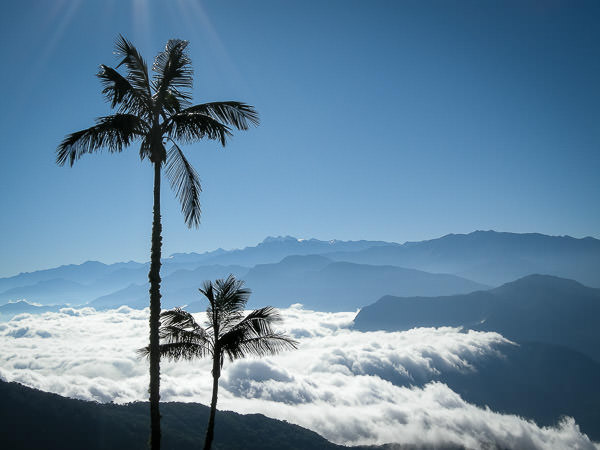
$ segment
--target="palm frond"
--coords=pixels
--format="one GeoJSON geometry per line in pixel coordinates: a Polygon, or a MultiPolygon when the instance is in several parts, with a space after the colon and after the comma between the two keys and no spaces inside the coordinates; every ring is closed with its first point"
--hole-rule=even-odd
{"type": "Polygon", "coordinates": [[[182,110],[182,107],[188,105],[189,101],[186,96],[182,96],[180,92],[175,93],[171,91],[163,93],[161,101],[161,105],[163,109],[168,115],[172,115],[182,110]]]}
{"type": "Polygon", "coordinates": [[[149,134],[145,135],[141,143],[139,152],[140,158],[142,161],[146,158],[150,159],[152,147],[151,146],[151,136],[152,135],[149,134]]]}
{"type": "Polygon", "coordinates": [[[236,279],[231,273],[226,279],[217,279],[215,283],[217,290],[217,303],[220,310],[227,313],[242,312],[251,294],[251,290],[247,288],[243,287],[245,281],[236,279]]]}
{"type": "Polygon", "coordinates": [[[150,354],[150,345],[146,346],[136,350],[136,353],[139,358],[148,358],[150,354]]]}
{"type": "Polygon", "coordinates": [[[115,46],[117,55],[123,58],[117,66],[118,69],[121,65],[125,65],[128,71],[127,78],[133,87],[141,91],[146,93],[149,98],[151,97],[151,87],[149,78],[147,65],[145,61],[133,44],[121,35],[118,36],[115,46]]]}
{"type": "Polygon", "coordinates": [[[198,328],[199,326],[195,320],[192,314],[179,307],[177,307],[169,310],[165,310],[160,313],[160,321],[162,326],[169,326],[173,325],[186,328],[198,328]]]}
{"type": "Polygon", "coordinates": [[[206,310],[207,321],[208,329],[214,335],[219,334],[219,328],[221,319],[220,318],[219,308],[217,303],[218,293],[215,286],[211,280],[205,280],[202,287],[198,289],[208,300],[209,304],[206,310]]]}
{"type": "Polygon", "coordinates": [[[151,102],[145,92],[133,87],[127,78],[123,77],[119,72],[112,68],[102,64],[97,75],[100,79],[103,86],[102,92],[107,100],[111,103],[111,108],[119,107],[118,111],[122,113],[125,112],[148,118],[151,113],[151,102]]]}
{"type": "Polygon", "coordinates": [[[244,336],[253,337],[251,336],[259,337],[265,335],[269,335],[273,333],[272,325],[281,321],[278,311],[274,308],[269,306],[255,310],[250,313],[241,321],[241,311],[234,320],[228,321],[227,325],[231,325],[224,329],[224,335],[231,332],[232,336],[237,333],[240,339],[244,336]]]}
{"type": "Polygon", "coordinates": [[[252,311],[235,327],[246,327],[251,329],[255,334],[259,336],[264,334],[268,334],[272,332],[271,325],[282,322],[282,319],[277,309],[269,306],[252,311]]]}
{"type": "Polygon", "coordinates": [[[168,326],[161,326],[159,332],[160,337],[164,343],[176,343],[180,342],[185,343],[195,343],[199,345],[207,345],[211,335],[202,328],[194,329],[188,329],[173,325],[168,326]]]}
{"type": "Polygon", "coordinates": [[[203,281],[203,285],[199,290],[207,299],[209,302],[209,308],[210,308],[214,307],[216,303],[215,300],[215,292],[213,283],[209,280],[203,281]]]}
{"type": "Polygon", "coordinates": [[[201,211],[199,195],[202,190],[197,172],[195,170],[187,160],[178,145],[175,142],[167,154],[166,167],[165,172],[170,181],[171,187],[175,192],[181,204],[182,212],[184,215],[186,224],[191,228],[193,226],[197,227],[200,222],[201,211]]]}
{"type": "MultiPolygon", "coordinates": [[[[198,324],[190,313],[180,308],[174,308],[174,309],[161,312],[161,325],[159,330],[161,341],[160,350],[162,355],[171,359],[192,359],[198,357],[203,357],[211,353],[212,349],[212,342],[211,335],[198,324]]],[[[145,355],[148,351],[144,349],[140,349],[139,353],[145,355]]]]}
{"type": "Polygon", "coordinates": [[[194,340],[193,332],[185,329],[178,326],[172,325],[167,326],[161,325],[159,329],[159,336],[161,340],[167,342],[167,343],[176,342],[180,340],[190,342],[194,340]]]}
{"type": "MultiPolygon", "coordinates": [[[[209,355],[210,353],[205,346],[192,343],[168,343],[159,345],[159,351],[162,357],[175,361],[183,359],[186,360],[190,360],[198,358],[202,358],[209,355]]],[[[148,346],[147,346],[137,350],[138,357],[142,358],[149,357],[150,351],[148,346]]]]}
{"type": "Polygon", "coordinates": [[[143,120],[132,114],[117,114],[109,116],[103,117],[96,120],[96,125],[91,127],[71,134],[65,137],[57,149],[57,164],[63,165],[68,161],[71,166],[83,155],[87,153],[91,153],[105,148],[112,152],[120,152],[125,147],[129,145],[135,140],[143,136],[148,131],[148,126],[143,120]]]}
{"type": "Polygon", "coordinates": [[[205,138],[213,140],[219,140],[223,147],[226,145],[226,141],[232,134],[230,128],[216,120],[206,115],[200,113],[186,112],[182,111],[172,115],[163,127],[164,131],[170,138],[187,143],[193,143],[205,138]]]}
{"type": "Polygon", "coordinates": [[[268,354],[272,354],[290,348],[296,348],[297,342],[286,335],[282,332],[277,332],[272,329],[272,325],[282,320],[276,309],[269,306],[252,311],[240,322],[235,325],[218,339],[218,345],[222,350],[231,360],[244,357],[248,355],[253,355],[262,356],[268,354]]]}
{"type": "Polygon", "coordinates": [[[216,282],[208,281],[204,282],[203,288],[199,289],[209,300],[209,305],[207,309],[207,316],[210,327],[216,334],[221,335],[229,330],[233,324],[239,322],[242,318],[243,309],[248,300],[251,291],[243,286],[243,280],[237,280],[231,273],[227,278],[214,280],[216,282]]]}
{"type": "Polygon", "coordinates": [[[165,50],[159,53],[155,59],[153,66],[153,71],[156,72],[153,82],[158,105],[172,112],[180,110],[182,105],[189,105],[192,96],[187,92],[193,87],[193,71],[191,65],[191,61],[186,51],[187,41],[176,39],[172,39],[167,42],[165,50]],[[164,102],[167,97],[171,98],[171,102],[164,102]],[[173,102],[175,98],[177,102],[173,102]]]}
{"type": "Polygon", "coordinates": [[[258,113],[253,106],[241,102],[231,101],[214,102],[196,105],[185,109],[181,113],[203,114],[219,121],[225,124],[230,125],[240,130],[247,130],[250,125],[258,126],[260,122],[258,113]]]}
{"type": "Polygon", "coordinates": [[[283,332],[275,332],[266,335],[250,337],[248,336],[243,337],[239,335],[226,335],[227,339],[220,343],[222,351],[231,361],[249,356],[263,356],[276,354],[282,351],[289,350],[297,348],[298,342],[288,336],[283,332]]]}

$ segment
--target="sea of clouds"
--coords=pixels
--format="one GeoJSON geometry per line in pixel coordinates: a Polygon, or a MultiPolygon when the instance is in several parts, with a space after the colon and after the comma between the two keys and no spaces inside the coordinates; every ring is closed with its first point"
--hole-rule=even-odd
{"type": "MultiPolygon", "coordinates": [[[[569,417],[555,427],[540,427],[531,421],[513,415],[501,414],[468,403],[443,383],[434,381],[437,374],[453,371],[471,371],[479,357],[502,357],[502,349],[513,344],[497,333],[466,331],[454,328],[418,328],[403,332],[360,332],[352,329],[353,312],[329,313],[304,310],[299,304],[281,311],[284,321],[281,326],[299,341],[299,348],[276,356],[227,362],[220,383],[219,408],[245,413],[260,413],[297,424],[315,431],[331,441],[345,445],[399,443],[423,445],[458,444],[474,449],[492,445],[508,448],[531,449],[598,449],[569,417]]],[[[123,307],[109,311],[65,308],[59,312],[36,315],[22,314],[0,324],[0,378],[73,398],[122,403],[147,399],[148,374],[147,361],[138,359],[135,351],[147,344],[148,311],[123,307]]],[[[200,360],[192,362],[162,362],[161,397],[163,401],[209,402],[211,394],[210,361],[200,360]]],[[[203,312],[195,317],[203,322],[203,312]]]]}

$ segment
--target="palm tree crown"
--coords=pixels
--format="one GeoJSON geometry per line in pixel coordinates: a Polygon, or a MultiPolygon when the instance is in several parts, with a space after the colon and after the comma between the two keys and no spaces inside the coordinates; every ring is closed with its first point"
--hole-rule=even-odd
{"type": "MultiPolygon", "coordinates": [[[[276,308],[269,306],[252,311],[244,317],[244,308],[252,291],[243,287],[243,280],[238,280],[231,274],[225,279],[219,279],[214,282],[207,280],[199,291],[207,298],[209,305],[206,312],[207,318],[205,327],[200,326],[190,313],[180,308],[161,312],[160,334],[162,342],[160,346],[161,356],[174,360],[184,359],[189,360],[209,356],[218,360],[220,370],[226,357],[231,361],[249,356],[261,356],[278,353],[283,350],[296,348],[297,342],[289,337],[283,332],[275,331],[272,326],[282,320],[276,308]]],[[[147,347],[141,353],[147,355],[147,347]]]]}
{"type": "Polygon", "coordinates": [[[230,101],[191,105],[191,90],[193,83],[193,72],[190,59],[186,51],[189,42],[177,39],[169,40],[164,50],[158,54],[152,67],[154,74],[151,79],[146,63],[136,48],[125,37],[119,36],[116,45],[116,54],[122,59],[115,69],[102,64],[97,75],[103,86],[102,92],[116,113],[111,115],[98,118],[94,126],[69,134],[58,147],[56,160],[59,165],[71,165],[84,155],[104,149],[118,153],[136,141],[140,142],[139,154],[142,160],[147,158],[152,162],[164,167],[167,176],[181,203],[182,211],[188,226],[198,226],[200,219],[200,208],[199,195],[201,188],[197,173],[186,159],[178,143],[190,144],[205,138],[217,140],[224,146],[231,135],[231,127],[243,130],[259,123],[258,115],[253,107],[242,102],[230,101]],[[123,65],[128,73],[124,77],[116,69],[123,65]]]}

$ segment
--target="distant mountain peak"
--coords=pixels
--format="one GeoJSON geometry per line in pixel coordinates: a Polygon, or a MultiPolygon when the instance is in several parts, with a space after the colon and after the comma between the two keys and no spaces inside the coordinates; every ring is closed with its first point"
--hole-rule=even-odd
{"type": "MultiPolygon", "coordinates": [[[[308,238],[297,238],[293,236],[288,235],[284,236],[268,236],[260,243],[258,245],[264,244],[281,243],[316,243],[333,245],[345,242],[337,239],[333,239],[326,241],[321,240],[314,238],[306,239],[308,238]]],[[[347,242],[353,242],[352,240],[347,242]]]]}
{"type": "Polygon", "coordinates": [[[277,237],[270,236],[266,237],[259,245],[262,244],[281,243],[286,242],[301,242],[305,240],[306,239],[299,239],[292,236],[286,235],[288,236],[275,236],[277,237]]]}
{"type": "Polygon", "coordinates": [[[539,290],[554,291],[581,289],[588,289],[590,288],[575,280],[565,278],[552,275],[540,274],[532,274],[504,284],[496,289],[498,291],[502,291],[527,288],[539,290]]]}
{"type": "Polygon", "coordinates": [[[31,302],[24,299],[19,299],[17,300],[9,300],[6,304],[1,306],[11,305],[14,306],[23,306],[25,305],[39,307],[44,305],[35,302],[31,302]]]}
{"type": "Polygon", "coordinates": [[[507,231],[485,230],[476,230],[469,233],[451,233],[443,236],[439,239],[450,237],[488,237],[492,236],[505,237],[530,237],[553,238],[561,238],[581,240],[596,239],[592,237],[576,238],[569,235],[549,235],[537,232],[522,232],[524,233],[507,231]]]}

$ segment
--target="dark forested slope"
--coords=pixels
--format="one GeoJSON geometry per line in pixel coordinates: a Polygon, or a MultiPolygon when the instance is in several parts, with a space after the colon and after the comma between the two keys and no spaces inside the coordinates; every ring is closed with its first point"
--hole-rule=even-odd
{"type": "MultiPolygon", "coordinates": [[[[143,402],[125,405],[107,404],[71,399],[29,388],[19,384],[0,381],[0,441],[2,449],[19,450],[43,449],[48,450],[146,450],[149,430],[148,404],[143,402]]],[[[216,420],[214,450],[254,449],[273,450],[343,449],[347,447],[333,444],[311,431],[289,423],[268,418],[260,414],[242,415],[233,412],[219,411],[216,420]]],[[[163,448],[176,450],[197,449],[202,444],[209,411],[208,407],[194,403],[163,403],[161,407],[163,439],[163,448]]]]}

